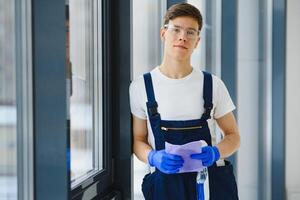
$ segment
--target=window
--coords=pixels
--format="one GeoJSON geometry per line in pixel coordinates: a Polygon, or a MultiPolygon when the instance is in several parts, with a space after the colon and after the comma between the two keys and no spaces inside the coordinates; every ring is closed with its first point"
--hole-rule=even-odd
{"type": "Polygon", "coordinates": [[[100,1],[96,0],[91,0],[87,1],[81,0],[69,0],[69,20],[67,24],[69,27],[69,45],[67,45],[69,52],[67,52],[69,59],[67,74],[67,80],[71,78],[69,90],[70,98],[70,124],[71,156],[71,174],[72,188],[91,176],[103,169],[103,150],[102,111],[102,72],[101,49],[101,27],[98,18],[101,16],[100,1]]]}
{"type": "Polygon", "coordinates": [[[16,54],[15,43],[15,5],[14,1],[10,1],[0,0],[0,43],[1,47],[0,56],[0,159],[0,199],[10,200],[17,199],[17,133],[17,125],[16,102],[16,65],[15,58],[16,54]]]}
{"type": "Polygon", "coordinates": [[[32,79],[31,75],[32,71],[31,58],[31,40],[30,33],[31,27],[30,0],[20,2],[0,0],[0,68],[0,159],[0,200],[33,199],[33,163],[32,114],[32,79]]]}

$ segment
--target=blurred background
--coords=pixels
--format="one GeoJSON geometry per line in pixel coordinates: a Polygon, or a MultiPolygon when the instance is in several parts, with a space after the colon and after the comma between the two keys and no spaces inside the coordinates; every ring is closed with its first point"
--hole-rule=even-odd
{"type": "Polygon", "coordinates": [[[174,3],[187,2],[196,6],[202,13],[204,20],[200,44],[193,54],[192,61],[193,67],[213,73],[224,81],[237,108],[235,112],[241,136],[241,146],[237,153],[229,158],[233,164],[238,185],[240,200],[300,200],[300,177],[299,169],[300,135],[298,122],[300,95],[300,55],[300,0],[189,0],[185,1],[167,0],[117,0],[113,1],[99,0],[55,0],[46,3],[41,0],[8,1],[0,0],[0,200],[63,199],[127,199],[142,200],[141,186],[142,178],[148,171],[147,165],[141,162],[132,154],[131,143],[130,113],[128,98],[128,88],[130,81],[159,65],[162,58],[163,48],[159,34],[165,12],[174,3]]]}

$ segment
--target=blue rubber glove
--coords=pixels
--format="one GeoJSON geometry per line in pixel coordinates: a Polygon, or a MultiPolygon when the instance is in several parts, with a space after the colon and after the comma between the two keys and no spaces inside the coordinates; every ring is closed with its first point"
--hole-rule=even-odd
{"type": "Polygon", "coordinates": [[[215,146],[204,146],[206,147],[202,147],[202,152],[197,154],[191,154],[191,158],[193,159],[197,159],[202,161],[202,165],[206,167],[208,167],[212,165],[215,161],[219,160],[220,156],[220,154],[218,148],[215,146]]]}
{"type": "Polygon", "coordinates": [[[149,162],[150,166],[154,166],[160,170],[162,172],[167,174],[171,174],[179,172],[179,169],[183,166],[183,162],[184,162],[181,156],[167,153],[163,150],[155,151],[157,150],[152,150],[148,155],[148,164],[149,162]]]}

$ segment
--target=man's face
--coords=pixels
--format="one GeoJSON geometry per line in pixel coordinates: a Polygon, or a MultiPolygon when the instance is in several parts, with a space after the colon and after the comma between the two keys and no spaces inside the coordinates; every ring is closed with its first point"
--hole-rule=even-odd
{"type": "Polygon", "coordinates": [[[165,25],[167,26],[161,28],[161,36],[162,42],[163,40],[165,44],[165,48],[164,53],[173,58],[177,60],[183,61],[184,60],[189,60],[191,55],[193,51],[197,46],[200,40],[200,38],[198,32],[199,26],[196,20],[190,17],[178,17],[174,19],[169,21],[168,25],[165,25]]]}

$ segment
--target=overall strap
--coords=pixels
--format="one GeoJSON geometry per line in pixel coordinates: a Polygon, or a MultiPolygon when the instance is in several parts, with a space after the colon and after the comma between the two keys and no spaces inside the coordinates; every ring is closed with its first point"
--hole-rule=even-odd
{"type": "Polygon", "coordinates": [[[150,123],[153,134],[154,135],[155,145],[156,150],[160,150],[165,148],[165,142],[164,138],[162,134],[160,134],[160,119],[161,121],[160,115],[157,110],[158,105],[155,99],[154,91],[152,81],[151,74],[149,73],[145,73],[144,76],[145,87],[147,96],[147,101],[146,106],[147,104],[147,110],[150,123]]]}
{"type": "Polygon", "coordinates": [[[212,98],[213,88],[212,75],[209,73],[203,71],[204,77],[203,91],[204,107],[205,110],[201,118],[202,120],[206,120],[211,118],[211,111],[213,107],[212,98]]]}
{"type": "Polygon", "coordinates": [[[144,80],[146,89],[147,99],[147,109],[149,117],[150,118],[155,115],[158,114],[157,109],[158,106],[156,101],[155,98],[153,87],[151,75],[150,73],[146,73],[145,75],[144,73],[144,80]]]}

